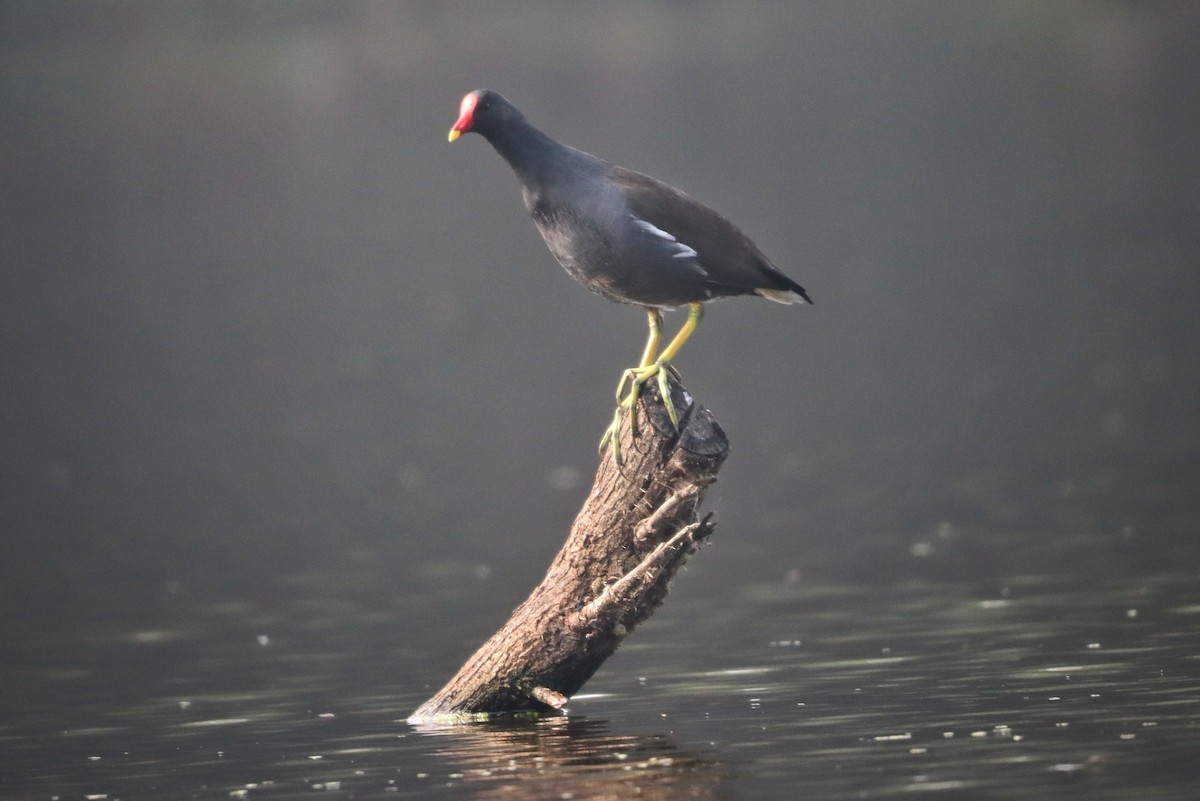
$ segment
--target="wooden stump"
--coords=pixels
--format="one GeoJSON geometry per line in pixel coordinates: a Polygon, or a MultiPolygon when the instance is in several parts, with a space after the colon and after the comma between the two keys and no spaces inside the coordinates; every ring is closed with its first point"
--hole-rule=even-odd
{"type": "Polygon", "coordinates": [[[544,578],[499,631],[483,644],[442,689],[418,708],[408,720],[414,723],[441,717],[457,717],[529,711],[546,712],[561,709],[638,624],[650,616],[666,597],[669,581],[712,530],[711,515],[699,520],[697,509],[727,454],[729,443],[714,417],[679,385],[671,383],[672,400],[679,414],[680,432],[675,432],[654,386],[644,385],[637,410],[637,437],[633,436],[627,414],[619,434],[624,465],[617,467],[607,450],[601,459],[595,481],[565,543],[544,578]]]}

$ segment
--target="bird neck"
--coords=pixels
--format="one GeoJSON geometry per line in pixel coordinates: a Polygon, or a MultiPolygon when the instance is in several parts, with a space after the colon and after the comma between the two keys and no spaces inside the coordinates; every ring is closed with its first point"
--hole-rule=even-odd
{"type": "Polygon", "coordinates": [[[525,186],[550,185],[570,167],[579,168],[589,166],[597,160],[587,154],[562,144],[545,134],[522,118],[521,120],[506,125],[503,129],[488,132],[487,138],[497,152],[505,159],[525,186]]]}

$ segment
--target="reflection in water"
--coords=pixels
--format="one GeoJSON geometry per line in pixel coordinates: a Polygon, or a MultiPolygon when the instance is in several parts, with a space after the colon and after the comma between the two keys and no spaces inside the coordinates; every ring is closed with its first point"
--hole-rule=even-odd
{"type": "Polygon", "coordinates": [[[391,578],[355,585],[341,574],[298,576],[242,603],[184,604],[160,627],[26,634],[9,640],[0,723],[0,798],[240,797],[275,800],[334,790],[356,798],[774,798],[784,789],[815,800],[905,797],[937,790],[1015,799],[1079,793],[1091,799],[1123,799],[1135,788],[1158,799],[1192,799],[1197,781],[1197,644],[1200,640],[1200,596],[1193,573],[1077,579],[1056,575],[1015,575],[986,590],[971,582],[924,579],[884,585],[763,582],[726,598],[682,593],[594,678],[567,717],[413,729],[401,720],[426,691],[432,670],[423,654],[396,647],[408,610],[377,608],[391,578]]]}
{"type": "Polygon", "coordinates": [[[292,576],[245,601],[183,602],[155,628],[131,627],[128,622],[52,635],[27,635],[10,643],[9,661],[0,695],[1,798],[84,797],[219,797],[281,799],[308,792],[345,792],[356,798],[470,797],[597,798],[712,798],[725,773],[720,763],[679,747],[665,734],[613,734],[607,725],[576,716],[413,730],[399,718],[419,700],[413,693],[429,667],[413,652],[396,650],[395,635],[408,615],[403,604],[384,612],[377,601],[391,583],[387,575],[365,583],[361,571],[356,578],[335,573],[292,576]],[[409,679],[394,685],[397,669],[409,679]]]}
{"type": "Polygon", "coordinates": [[[432,753],[456,766],[464,784],[477,785],[469,797],[480,799],[512,798],[551,799],[704,799],[715,798],[728,769],[720,762],[677,748],[670,737],[662,735],[622,735],[609,733],[605,723],[575,717],[556,717],[534,720],[465,725],[449,727],[417,726],[422,734],[442,740],[432,753]]]}

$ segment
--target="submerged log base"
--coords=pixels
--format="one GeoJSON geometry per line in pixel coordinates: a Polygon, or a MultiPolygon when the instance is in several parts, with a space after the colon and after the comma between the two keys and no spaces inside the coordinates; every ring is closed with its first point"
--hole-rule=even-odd
{"type": "Polygon", "coordinates": [[[561,709],[638,624],[650,616],[666,597],[669,581],[712,530],[711,515],[699,520],[697,510],[729,450],[725,434],[709,411],[695,402],[682,387],[672,382],[671,392],[682,430],[675,432],[653,382],[646,382],[638,406],[637,439],[632,436],[627,415],[619,432],[624,465],[617,466],[608,451],[602,456],[594,484],[571,529],[568,539],[529,598],[514,610],[508,622],[468,659],[456,675],[408,719],[410,723],[517,712],[550,713],[561,709]]]}

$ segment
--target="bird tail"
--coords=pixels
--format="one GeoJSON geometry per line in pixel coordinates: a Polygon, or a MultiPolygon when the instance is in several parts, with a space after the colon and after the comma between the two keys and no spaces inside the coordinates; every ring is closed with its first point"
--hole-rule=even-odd
{"type": "Polygon", "coordinates": [[[755,293],[769,300],[786,305],[802,302],[812,304],[811,299],[804,288],[781,273],[777,275],[786,286],[779,288],[756,288],[755,293]]]}
{"type": "Polygon", "coordinates": [[[792,290],[785,290],[760,288],[754,291],[759,295],[769,300],[786,305],[790,305],[798,302],[802,302],[806,299],[792,290]]]}

